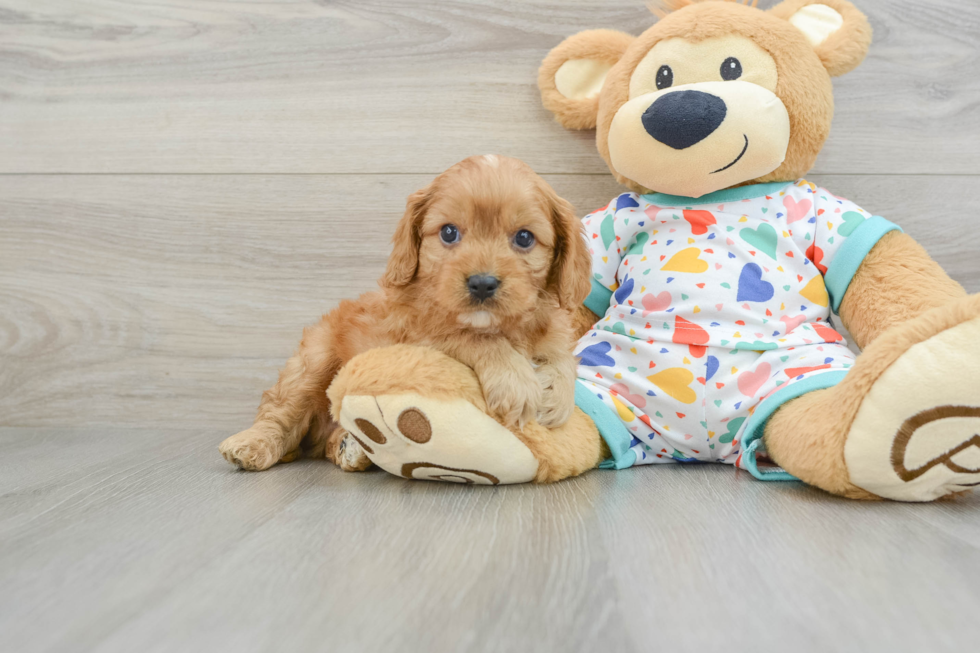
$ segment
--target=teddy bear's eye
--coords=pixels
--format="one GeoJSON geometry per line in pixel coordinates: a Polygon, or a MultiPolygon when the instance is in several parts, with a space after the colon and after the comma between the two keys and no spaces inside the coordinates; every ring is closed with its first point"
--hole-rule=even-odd
{"type": "Polygon", "coordinates": [[[658,90],[660,90],[671,87],[673,83],[673,71],[668,65],[662,65],[659,69],[656,78],[656,85],[658,90]]]}
{"type": "Polygon", "coordinates": [[[740,61],[733,57],[728,57],[723,63],[720,71],[722,79],[726,81],[731,81],[739,78],[742,74],[742,67],[740,61]]]}

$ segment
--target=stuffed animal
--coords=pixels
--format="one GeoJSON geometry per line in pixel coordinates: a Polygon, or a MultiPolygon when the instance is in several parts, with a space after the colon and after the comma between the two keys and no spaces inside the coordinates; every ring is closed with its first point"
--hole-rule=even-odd
{"type": "Polygon", "coordinates": [[[767,11],[735,1],[673,0],[655,24],[638,37],[610,30],[583,31],[562,42],[544,60],[538,78],[544,104],[567,129],[595,129],[598,151],[626,192],[584,218],[593,265],[592,292],[581,311],[584,333],[576,349],[580,362],[575,414],[566,425],[550,430],[535,424],[511,432],[488,415],[479,385],[470,368],[431,350],[403,346],[371,351],[351,361],[328,390],[334,417],[363,443],[369,460],[398,476],[472,483],[548,482],[598,467],[618,469],[652,463],[720,462],[743,468],[761,480],[801,480],[848,498],[926,501],[980,485],[980,295],[968,296],[915,241],[890,222],[804,180],[827,137],[834,108],[831,77],[847,73],[863,61],[872,34],[865,16],[846,0],[787,0],[767,11]],[[864,352],[855,356],[831,323],[834,311],[864,352]]]}

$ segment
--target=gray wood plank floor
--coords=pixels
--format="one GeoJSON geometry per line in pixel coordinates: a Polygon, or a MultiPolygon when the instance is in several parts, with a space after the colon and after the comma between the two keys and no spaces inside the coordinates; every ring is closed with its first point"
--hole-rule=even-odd
{"type": "MultiPolygon", "coordinates": [[[[534,73],[546,51],[575,31],[599,26],[639,32],[653,21],[642,0],[308,0],[249,2],[182,0],[0,0],[0,651],[205,651],[826,650],[963,651],[980,639],[980,494],[928,506],[849,503],[799,485],[763,485],[727,468],[696,466],[595,473],[553,486],[479,489],[404,481],[380,473],[344,474],[322,462],[301,461],[260,474],[237,473],[216,454],[220,439],[248,425],[260,395],[297,342],[301,327],[343,299],[373,288],[390,249],[387,241],[409,193],[468,154],[496,152],[524,158],[585,214],[620,192],[595,151],[592,133],[565,133],[539,104],[534,73]]],[[[858,0],[876,31],[867,63],[835,83],[839,104],[830,140],[809,179],[902,225],[971,292],[980,292],[980,220],[980,4],[974,0],[858,0]]]]}
{"type": "Polygon", "coordinates": [[[642,468],[621,472],[598,472],[551,486],[480,488],[403,481],[382,472],[346,474],[321,461],[301,461],[256,474],[232,471],[213,451],[222,433],[208,430],[0,428],[0,626],[6,651],[383,651],[647,650],[954,651],[976,641],[980,577],[980,493],[952,502],[924,505],[847,502],[796,484],[767,486],[720,466],[642,468]]]}

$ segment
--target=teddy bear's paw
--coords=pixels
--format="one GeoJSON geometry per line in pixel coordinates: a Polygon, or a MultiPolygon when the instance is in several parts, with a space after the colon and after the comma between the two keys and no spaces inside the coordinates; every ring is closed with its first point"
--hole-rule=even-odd
{"type": "Polygon", "coordinates": [[[404,478],[443,481],[456,483],[494,485],[528,482],[534,479],[539,464],[526,445],[511,432],[472,404],[462,399],[438,400],[415,394],[392,395],[348,395],[344,397],[339,421],[370,461],[390,473],[404,478]]]}
{"type": "Polygon", "coordinates": [[[862,402],[845,443],[845,462],[853,484],[881,497],[904,501],[929,501],[947,494],[965,491],[980,486],[980,318],[974,318],[939,333],[912,346],[880,375],[862,402]]]}

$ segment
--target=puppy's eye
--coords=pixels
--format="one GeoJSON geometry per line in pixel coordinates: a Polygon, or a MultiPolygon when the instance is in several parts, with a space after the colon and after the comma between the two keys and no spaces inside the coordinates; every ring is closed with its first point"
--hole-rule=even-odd
{"type": "Polygon", "coordinates": [[[453,244],[459,242],[461,238],[458,228],[454,225],[448,224],[442,227],[439,233],[441,241],[445,244],[453,244]]]}
{"type": "Polygon", "coordinates": [[[535,243],[535,237],[529,230],[520,230],[515,235],[513,241],[516,246],[521,249],[530,249],[535,243]]]}
{"type": "Polygon", "coordinates": [[[720,72],[722,79],[726,81],[731,81],[740,78],[742,74],[742,67],[740,62],[737,58],[729,57],[723,63],[721,67],[720,72]]]}
{"type": "Polygon", "coordinates": [[[673,71],[668,65],[662,65],[657,72],[656,81],[657,90],[661,90],[673,86],[673,71]]]}

